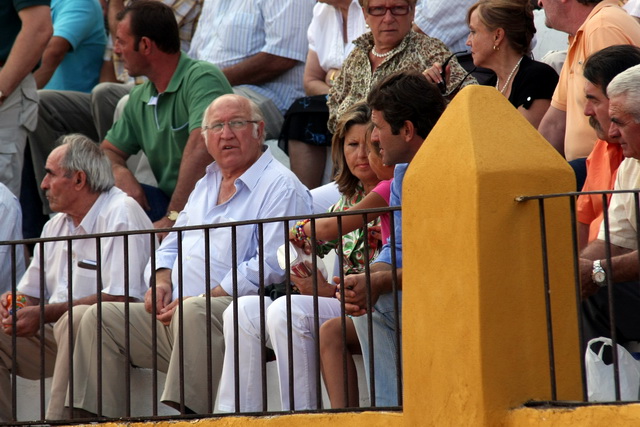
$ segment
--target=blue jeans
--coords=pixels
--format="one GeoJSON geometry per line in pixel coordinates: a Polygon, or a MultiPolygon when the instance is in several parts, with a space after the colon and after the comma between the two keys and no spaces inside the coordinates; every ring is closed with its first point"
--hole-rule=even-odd
{"type": "Polygon", "coordinates": [[[141,184],[151,210],[145,211],[152,222],[157,221],[167,215],[167,211],[170,199],[163,191],[158,188],[144,184],[141,184]]]}
{"type": "MultiPolygon", "coordinates": [[[[374,351],[375,406],[387,407],[399,405],[397,381],[397,363],[402,361],[399,357],[399,348],[396,344],[395,316],[393,304],[394,299],[392,292],[380,296],[375,306],[372,316],[374,351]]],[[[370,390],[370,378],[369,365],[371,357],[369,350],[368,319],[369,315],[353,317],[355,327],[361,346],[367,382],[370,390]]],[[[398,315],[401,320],[402,306],[402,294],[401,290],[398,294],[398,303],[399,311],[398,315]]]]}

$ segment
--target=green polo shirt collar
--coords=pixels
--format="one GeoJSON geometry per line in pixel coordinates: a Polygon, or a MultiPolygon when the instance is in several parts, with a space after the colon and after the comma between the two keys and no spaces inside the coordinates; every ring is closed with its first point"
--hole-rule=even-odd
{"type": "MultiPolygon", "coordinates": [[[[172,93],[178,91],[187,72],[191,64],[188,56],[183,52],[181,52],[180,59],[176,69],[171,79],[167,88],[164,93],[172,93]]],[[[158,92],[153,82],[144,88],[140,98],[142,102],[147,103],[151,100],[151,98],[158,95],[158,92]]]]}

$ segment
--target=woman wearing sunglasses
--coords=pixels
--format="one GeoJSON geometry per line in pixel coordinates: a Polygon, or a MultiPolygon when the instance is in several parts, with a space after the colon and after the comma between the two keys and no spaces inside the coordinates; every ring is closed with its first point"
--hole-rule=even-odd
{"type": "MultiPolygon", "coordinates": [[[[365,98],[373,84],[394,72],[406,70],[424,70],[431,67],[435,62],[443,63],[451,54],[446,45],[437,39],[414,32],[412,29],[416,0],[360,0],[367,25],[370,27],[370,32],[365,33],[353,42],[355,47],[344,63],[340,74],[335,80],[330,90],[327,103],[329,107],[329,130],[334,132],[337,120],[351,105],[365,98]]],[[[451,71],[449,90],[445,95],[449,98],[453,97],[460,87],[470,84],[476,83],[475,79],[467,74],[454,58],[450,63],[451,71]]]]}

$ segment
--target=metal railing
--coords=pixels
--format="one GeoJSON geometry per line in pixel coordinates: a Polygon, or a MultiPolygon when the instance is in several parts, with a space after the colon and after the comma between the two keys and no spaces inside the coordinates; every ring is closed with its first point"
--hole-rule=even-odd
{"type": "MultiPolygon", "coordinates": [[[[621,395],[621,375],[619,363],[618,338],[616,322],[616,311],[614,290],[616,285],[613,280],[614,270],[612,263],[612,257],[609,213],[606,208],[609,204],[609,197],[616,193],[632,193],[634,206],[640,206],[639,190],[614,190],[604,191],[575,192],[517,197],[516,202],[537,202],[538,208],[541,252],[542,256],[543,286],[544,290],[549,368],[549,384],[551,395],[551,401],[532,401],[525,404],[531,407],[566,407],[599,404],[620,404],[629,403],[629,398],[623,401],[621,395]],[[581,254],[579,240],[576,207],[577,198],[582,195],[594,195],[602,197],[603,215],[601,230],[604,230],[604,256],[600,258],[606,260],[609,336],[612,342],[611,349],[612,355],[614,392],[615,398],[607,402],[590,402],[585,362],[585,353],[588,340],[585,332],[583,299],[581,291],[580,264],[581,254]],[[575,302],[577,309],[577,317],[579,344],[579,351],[576,355],[576,364],[580,365],[581,379],[582,401],[558,401],[556,358],[554,347],[554,328],[551,296],[553,292],[553,284],[550,280],[549,267],[551,254],[548,250],[549,237],[547,230],[546,201],[559,199],[565,200],[570,214],[573,279],[575,291],[575,302]]],[[[636,247],[640,247],[640,212],[635,208],[636,247]]],[[[638,268],[637,285],[640,289],[640,268],[638,268]]],[[[640,252],[638,252],[638,266],[640,266],[640,252]]],[[[639,400],[636,393],[635,401],[639,400]]]]}
{"type": "MultiPolygon", "coordinates": [[[[211,277],[209,260],[213,257],[231,257],[231,265],[237,265],[237,228],[245,226],[255,227],[260,243],[256,251],[260,268],[258,290],[261,303],[260,315],[261,353],[262,369],[260,383],[262,394],[262,414],[270,414],[267,399],[267,362],[271,359],[266,336],[264,299],[269,297],[265,293],[264,260],[275,255],[264,253],[263,227],[267,224],[282,224],[282,245],[288,242],[290,224],[297,219],[311,218],[312,236],[312,255],[316,255],[315,222],[318,218],[336,217],[340,234],[344,215],[359,215],[362,219],[364,236],[368,236],[367,213],[389,213],[391,224],[390,245],[395,243],[393,212],[399,207],[353,212],[339,212],[307,216],[287,217],[183,227],[167,230],[149,230],[50,238],[32,239],[0,243],[11,246],[13,310],[12,320],[15,331],[19,307],[16,301],[16,252],[25,244],[35,244],[40,256],[39,331],[34,339],[39,340],[39,384],[38,402],[23,399],[17,392],[18,369],[11,369],[11,413],[1,425],[67,424],[82,421],[108,420],[103,414],[103,375],[110,375],[103,368],[102,346],[98,344],[97,377],[97,412],[94,417],[78,416],[71,412],[65,420],[47,420],[45,401],[45,364],[51,362],[46,359],[46,338],[51,335],[51,325],[44,322],[47,296],[45,279],[47,242],[65,242],[67,254],[68,301],[73,300],[74,287],[82,285],[74,283],[73,270],[79,267],[73,257],[73,244],[79,240],[94,240],[96,250],[96,270],[95,290],[98,302],[96,308],[98,323],[96,342],[102,343],[103,262],[100,251],[108,239],[117,239],[122,249],[122,276],[125,286],[123,323],[125,331],[124,351],[127,361],[125,366],[108,369],[124,369],[126,381],[126,404],[123,410],[125,420],[154,420],[214,416],[216,393],[213,380],[211,322],[207,321],[207,335],[206,340],[207,366],[201,369],[207,377],[207,390],[199,391],[207,394],[208,408],[205,414],[190,414],[185,402],[185,389],[190,386],[184,380],[185,351],[199,351],[199,349],[186,349],[182,340],[185,326],[182,316],[178,316],[178,342],[180,365],[180,400],[177,408],[180,414],[168,416],[159,414],[157,394],[159,390],[157,350],[158,323],[150,313],[149,320],[152,324],[152,386],[149,392],[151,412],[142,416],[131,416],[135,412],[132,406],[130,320],[129,316],[130,300],[130,239],[147,235],[151,255],[157,250],[156,234],[165,231],[177,232],[178,252],[178,283],[172,284],[178,287],[179,313],[184,311],[183,275],[181,261],[183,256],[182,237],[184,232],[203,232],[205,260],[203,264],[206,294],[210,293],[213,284],[218,282],[211,277]],[[228,254],[212,253],[209,229],[226,228],[231,230],[231,246],[228,254]],[[39,418],[34,420],[17,420],[19,405],[39,405],[39,418]]],[[[313,275],[315,357],[318,368],[314,374],[316,378],[316,409],[308,409],[301,412],[325,411],[321,387],[318,303],[318,290],[317,275],[313,275]]],[[[395,370],[398,380],[396,385],[399,401],[397,406],[381,408],[375,405],[375,370],[389,367],[377,365],[373,356],[368,367],[370,406],[362,409],[402,410],[402,378],[401,355],[397,354],[395,370]]],[[[292,289],[290,272],[284,278],[288,320],[289,407],[295,407],[291,309],[292,289]]],[[[73,310],[68,310],[69,376],[68,402],[73,402],[76,392],[74,386],[75,374],[73,352],[75,343],[73,310]]],[[[239,346],[237,296],[231,305],[234,312],[235,384],[235,414],[239,413],[240,401],[238,382],[240,366],[238,362],[239,346]]],[[[398,286],[395,271],[395,251],[391,251],[395,300],[395,312],[398,313],[398,286]]],[[[370,314],[373,304],[370,291],[371,281],[369,265],[365,263],[365,274],[368,292],[367,307],[370,314]]],[[[11,337],[11,353],[14,363],[19,360],[17,341],[25,338],[16,336],[14,331],[11,337]]],[[[152,273],[150,282],[152,311],[156,312],[156,278],[152,273]]],[[[368,317],[369,354],[375,354],[372,319],[368,317]]],[[[344,283],[344,259],[338,254],[340,283],[344,283]]],[[[234,296],[238,291],[237,269],[232,269],[234,296]]],[[[211,298],[206,298],[206,318],[211,319],[211,298]]],[[[285,257],[287,266],[291,265],[291,255],[286,244],[285,257]]],[[[150,264],[151,272],[156,270],[156,256],[151,256],[150,264]]],[[[345,320],[342,315],[342,338],[346,340],[345,320]]],[[[336,251],[342,254],[342,241],[338,240],[336,251]]],[[[344,378],[345,396],[349,391],[348,379],[344,378]]],[[[400,316],[396,316],[396,331],[400,331],[400,316]]],[[[316,257],[312,256],[313,268],[317,268],[316,257]]],[[[400,333],[395,344],[400,350],[400,333]]],[[[365,259],[370,258],[365,244],[365,259]]],[[[345,313],[344,301],[340,312],[345,313]]],[[[216,413],[215,417],[229,415],[216,413]]]]}

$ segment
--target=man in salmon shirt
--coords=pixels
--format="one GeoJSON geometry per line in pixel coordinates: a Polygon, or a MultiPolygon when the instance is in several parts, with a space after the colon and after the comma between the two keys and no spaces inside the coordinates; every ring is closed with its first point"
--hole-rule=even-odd
{"type": "MultiPolygon", "coordinates": [[[[584,68],[586,102],[584,112],[589,118],[589,122],[596,132],[598,138],[593,150],[587,159],[587,176],[582,191],[591,191],[612,190],[613,188],[618,168],[624,157],[620,146],[608,133],[611,121],[609,115],[609,99],[605,88],[615,76],[629,68],[640,63],[640,48],[629,45],[617,45],[606,48],[591,55],[586,62],[584,68]]],[[[590,242],[596,239],[603,216],[603,209],[602,196],[598,194],[584,194],[579,197],[576,204],[580,250],[590,242]]]]}

